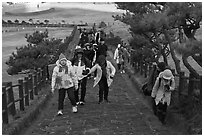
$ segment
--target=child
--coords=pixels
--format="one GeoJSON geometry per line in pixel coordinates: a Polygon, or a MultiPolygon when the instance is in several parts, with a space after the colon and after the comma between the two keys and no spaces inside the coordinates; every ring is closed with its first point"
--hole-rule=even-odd
{"type": "Polygon", "coordinates": [[[92,67],[90,71],[90,73],[93,73],[96,69],[97,71],[97,73],[96,78],[94,82],[94,88],[98,83],[99,85],[99,100],[98,104],[100,104],[103,102],[103,98],[105,102],[109,103],[110,101],[108,99],[109,86],[110,86],[113,80],[113,78],[115,74],[116,71],[114,67],[111,63],[111,62],[105,59],[107,58],[103,55],[100,55],[97,60],[95,66],[92,67]]]}
{"type": "Polygon", "coordinates": [[[67,91],[67,93],[72,105],[72,112],[75,113],[77,112],[77,108],[74,93],[74,86],[76,90],[77,88],[78,90],[78,82],[76,78],[76,76],[71,65],[71,62],[67,60],[65,56],[61,53],[59,57],[59,60],[55,63],[58,65],[54,68],[52,76],[52,81],[51,85],[52,91],[54,94],[54,90],[57,89],[58,89],[58,95],[59,93],[58,100],[58,115],[63,115],[63,111],[64,101],[66,93],[67,91]]]}
{"type": "Polygon", "coordinates": [[[87,82],[87,77],[85,77],[83,76],[89,73],[91,65],[90,61],[85,57],[84,56],[84,52],[82,48],[79,48],[75,50],[75,55],[71,62],[72,62],[73,67],[77,77],[78,83],[79,83],[78,86],[79,87],[81,87],[81,97],[79,102],[79,88],[75,91],[75,98],[78,106],[80,103],[80,105],[84,105],[85,103],[86,88],[87,82]],[[84,75],[82,75],[83,73],[84,75]]]}
{"type": "Polygon", "coordinates": [[[165,120],[167,108],[170,104],[171,96],[171,92],[175,90],[175,82],[174,77],[171,71],[172,70],[167,69],[162,72],[161,72],[157,78],[153,88],[151,96],[153,97],[156,104],[157,114],[157,115],[160,121],[164,124],[165,124],[165,120]]]}

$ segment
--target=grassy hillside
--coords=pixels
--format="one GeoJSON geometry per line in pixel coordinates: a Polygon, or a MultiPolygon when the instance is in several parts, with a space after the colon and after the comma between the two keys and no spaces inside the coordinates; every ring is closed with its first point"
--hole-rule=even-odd
{"type": "MultiPolygon", "coordinates": [[[[28,22],[29,19],[33,19],[34,23],[36,20],[40,20],[40,22],[42,22],[46,19],[47,19],[52,23],[59,23],[63,20],[65,20],[65,23],[75,23],[88,22],[86,23],[91,24],[95,23],[98,24],[102,21],[106,22],[113,23],[114,21],[112,17],[112,13],[110,12],[104,12],[96,11],[81,9],[73,8],[75,9],[69,9],[57,7],[55,7],[55,11],[47,14],[38,15],[30,16],[9,16],[4,14],[5,11],[14,12],[24,12],[25,8],[24,6],[20,5],[12,7],[8,6],[3,8],[2,17],[3,20],[11,20],[13,21],[17,19],[21,22],[23,20],[28,22]]],[[[20,76],[9,76],[6,71],[7,67],[5,63],[9,56],[14,50],[15,52],[15,48],[26,44],[26,40],[24,37],[26,33],[32,33],[36,28],[19,28],[11,27],[9,28],[1,28],[4,30],[11,30],[14,32],[10,32],[2,33],[2,75],[3,81],[11,81],[15,82],[17,78],[22,77],[20,76]]],[[[72,28],[48,28],[49,33],[49,37],[61,38],[63,39],[67,36],[69,36],[71,31],[72,31],[72,28]]],[[[45,30],[45,28],[37,28],[39,30],[45,30]]]]}

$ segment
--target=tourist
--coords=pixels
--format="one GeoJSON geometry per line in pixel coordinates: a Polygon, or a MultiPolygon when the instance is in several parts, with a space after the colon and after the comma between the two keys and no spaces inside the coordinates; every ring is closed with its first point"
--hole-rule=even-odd
{"type": "Polygon", "coordinates": [[[124,68],[124,60],[122,51],[121,44],[118,44],[118,45],[114,53],[114,60],[116,61],[119,72],[124,73],[125,73],[124,68]]]}
{"type": "Polygon", "coordinates": [[[54,68],[52,76],[51,90],[53,94],[54,92],[55,91],[53,90],[58,89],[58,115],[63,115],[63,111],[64,101],[66,93],[67,91],[67,93],[72,105],[72,112],[75,113],[77,112],[77,107],[74,94],[74,91],[78,89],[78,82],[72,66],[70,61],[66,59],[65,55],[61,53],[59,57],[59,58],[56,63],[58,65],[54,68]]]}
{"type": "Polygon", "coordinates": [[[167,69],[165,70],[159,74],[153,87],[151,95],[155,102],[157,111],[157,115],[160,121],[164,124],[165,124],[165,119],[167,111],[167,106],[171,105],[170,104],[171,96],[171,92],[175,90],[175,82],[174,77],[171,71],[172,70],[167,69]]]}
{"type": "Polygon", "coordinates": [[[84,75],[87,75],[89,73],[91,65],[90,61],[84,56],[84,52],[82,48],[79,48],[75,50],[75,54],[73,59],[71,60],[72,64],[72,65],[77,76],[78,84],[78,86],[79,88],[75,90],[75,98],[77,103],[75,104],[80,105],[84,105],[85,103],[86,88],[87,82],[87,77],[84,77],[84,75]],[[79,101],[79,89],[81,86],[81,97],[79,101]]]}
{"type": "Polygon", "coordinates": [[[110,101],[108,99],[109,88],[112,82],[113,82],[113,78],[115,74],[116,71],[114,67],[110,61],[106,60],[106,57],[104,55],[100,55],[97,60],[95,65],[91,68],[90,73],[92,73],[96,71],[97,69],[97,73],[96,78],[94,82],[94,86],[92,87],[95,87],[98,83],[99,87],[99,100],[98,104],[100,104],[105,101],[105,102],[109,103],[110,101]]]}

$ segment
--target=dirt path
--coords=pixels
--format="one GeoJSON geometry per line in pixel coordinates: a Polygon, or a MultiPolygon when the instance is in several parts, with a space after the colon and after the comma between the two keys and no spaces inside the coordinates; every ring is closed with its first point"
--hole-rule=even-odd
{"type": "Polygon", "coordinates": [[[44,135],[48,134],[63,135],[67,134],[76,135],[89,135],[93,134],[100,135],[141,135],[170,134],[182,134],[182,133],[174,131],[167,126],[163,126],[153,114],[151,110],[147,106],[144,102],[142,97],[140,93],[134,88],[126,74],[122,74],[117,73],[114,79],[114,82],[110,89],[109,96],[110,104],[105,103],[101,104],[97,104],[98,100],[98,87],[92,89],[93,81],[91,80],[88,81],[87,88],[86,102],[85,106],[78,106],[78,113],[75,114],[71,112],[71,107],[70,103],[67,98],[66,98],[63,116],[56,116],[57,112],[57,92],[54,96],[46,108],[32,126],[24,130],[24,135],[44,135]]]}

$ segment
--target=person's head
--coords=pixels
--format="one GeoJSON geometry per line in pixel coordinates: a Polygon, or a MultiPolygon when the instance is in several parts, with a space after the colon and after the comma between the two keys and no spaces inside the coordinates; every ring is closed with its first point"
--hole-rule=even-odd
{"type": "Polygon", "coordinates": [[[106,67],[106,57],[104,55],[100,55],[97,60],[96,63],[100,64],[98,65],[102,67],[106,67]]]}
{"type": "Polygon", "coordinates": [[[166,85],[170,83],[171,79],[174,77],[171,71],[172,70],[166,69],[162,72],[162,78],[164,81],[165,86],[166,85]]]}
{"type": "Polygon", "coordinates": [[[63,66],[65,66],[67,61],[67,60],[64,54],[61,53],[59,57],[59,64],[63,66]]]}
{"type": "Polygon", "coordinates": [[[83,55],[83,49],[81,48],[79,48],[75,50],[75,54],[77,55],[77,58],[81,59],[83,55]]]}
{"type": "Polygon", "coordinates": [[[160,72],[164,71],[166,68],[166,63],[164,62],[161,62],[157,63],[157,70],[160,72]]]}
{"type": "Polygon", "coordinates": [[[105,40],[102,38],[101,37],[100,42],[102,45],[105,43],[105,40]]]}

